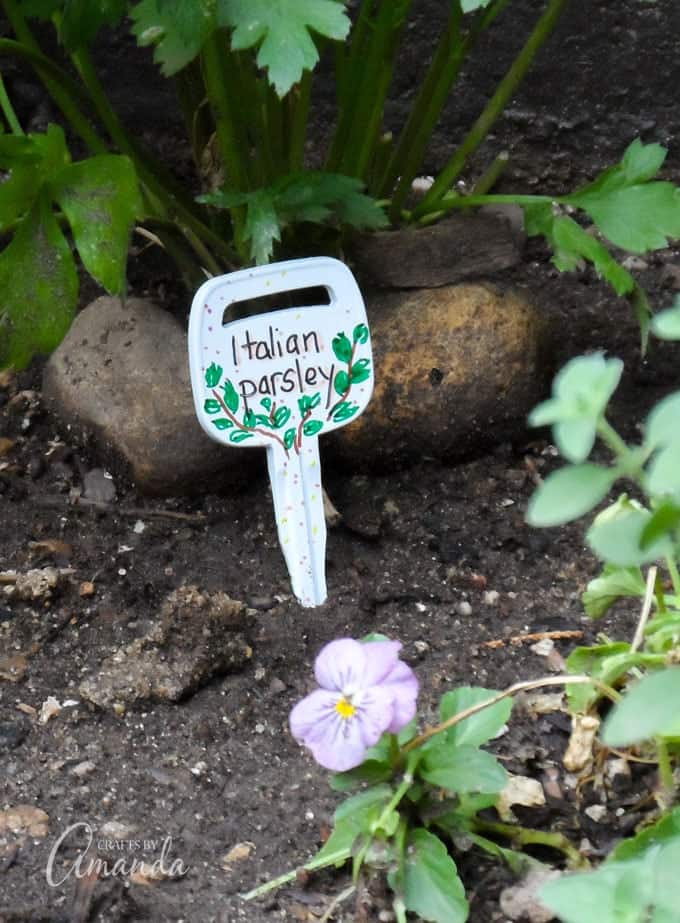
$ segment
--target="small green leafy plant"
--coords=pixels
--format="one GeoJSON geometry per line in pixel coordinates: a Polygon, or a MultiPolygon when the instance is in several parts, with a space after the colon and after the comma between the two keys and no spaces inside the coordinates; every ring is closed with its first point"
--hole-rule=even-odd
{"type": "MultiPolygon", "coordinates": [[[[315,675],[320,687],[296,705],[289,716],[292,733],[325,769],[340,770],[331,779],[331,787],[342,793],[354,792],[336,809],[332,833],[318,854],[302,868],[310,871],[351,862],[354,885],[344,894],[347,898],[364,875],[383,874],[392,893],[392,904],[397,923],[405,923],[409,912],[434,923],[463,923],[468,917],[468,901],[454,859],[457,848],[477,848],[508,863],[516,872],[535,860],[517,850],[532,843],[560,852],[572,868],[587,867],[587,862],[564,836],[498,821],[492,811],[509,779],[500,761],[483,747],[502,731],[511,714],[513,694],[546,685],[584,682],[586,677],[554,677],[516,684],[503,692],[465,686],[446,693],[440,701],[438,725],[417,733],[415,717],[418,682],[412,670],[397,657],[401,644],[373,634],[360,642],[345,638],[328,643],[315,661],[315,675]]],[[[298,869],[244,894],[247,901],[294,880],[298,869]]]]}
{"type": "MultiPolygon", "coordinates": [[[[680,749],[680,581],[678,566],[680,542],[680,391],[661,400],[647,416],[640,445],[628,445],[606,420],[605,410],[621,376],[622,364],[599,354],[573,359],[555,378],[552,398],[537,407],[529,418],[534,425],[552,424],[554,441],[569,464],[548,476],[531,498],[527,518],[533,525],[554,526],[583,516],[600,504],[618,480],[627,480],[636,496],[621,495],[595,517],[586,535],[587,543],[604,564],[602,574],[591,580],[583,596],[585,612],[597,619],[622,599],[639,598],[643,603],[635,634],[630,643],[603,638],[599,644],[576,648],[565,661],[571,673],[590,676],[594,683],[567,687],[571,709],[577,713],[595,712],[601,704],[603,688],[624,687],[624,696],[606,716],[600,737],[603,747],[636,747],[658,763],[661,788],[656,794],[660,818],[633,837],[620,843],[596,872],[564,876],[542,887],[540,899],[566,923],[670,923],[677,919],[680,888],[676,872],[680,858],[680,810],[674,806],[677,793],[676,770],[680,749]],[[609,465],[588,461],[598,438],[614,457],[609,465]],[[648,565],[646,580],[640,568],[648,565]]],[[[680,300],[654,318],[651,330],[660,337],[680,340],[680,300]]]]}
{"type": "Polygon", "coordinates": [[[457,183],[550,35],[568,0],[548,0],[517,56],[479,116],[419,201],[412,192],[433,132],[465,62],[482,35],[510,5],[510,0],[449,0],[448,17],[402,130],[393,137],[383,118],[408,23],[411,0],[362,0],[352,22],[344,0],[91,0],[2,0],[2,8],[16,38],[0,38],[0,54],[31,65],[61,112],[73,139],[91,155],[73,164],[62,184],[56,181],[54,157],[69,158],[53,126],[46,134],[25,136],[1,78],[0,105],[7,133],[0,151],[0,230],[7,245],[0,255],[4,297],[0,313],[0,365],[25,366],[34,353],[52,349],[68,327],[76,306],[77,286],[71,252],[73,244],[86,270],[114,295],[124,292],[125,244],[133,227],[171,254],[188,288],[195,288],[206,278],[249,263],[322,252],[340,254],[349,231],[431,223],[456,208],[472,208],[489,202],[510,201],[524,206],[528,233],[543,235],[554,249],[556,266],[565,270],[587,261],[620,293],[633,301],[646,337],[650,311],[643,291],[608,246],[643,254],[680,235],[680,200],[673,184],[655,179],[666,152],[660,145],[633,142],[620,163],[577,192],[561,197],[488,195],[505,161],[497,159],[465,195],[457,183]],[[100,81],[92,48],[99,31],[117,26],[127,16],[139,45],[152,47],[161,72],[175,83],[196,170],[195,182],[188,189],[123,125],[100,81]],[[312,115],[312,73],[322,53],[335,56],[336,119],[321,163],[311,170],[304,154],[314,123],[312,115]],[[51,21],[62,53],[58,59],[43,52],[32,22],[51,21]],[[575,208],[594,225],[601,239],[590,234],[566,212],[575,208]]]}

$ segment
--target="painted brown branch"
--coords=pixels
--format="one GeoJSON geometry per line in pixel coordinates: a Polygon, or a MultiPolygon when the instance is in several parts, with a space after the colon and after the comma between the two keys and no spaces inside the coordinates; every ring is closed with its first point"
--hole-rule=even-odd
{"type": "Polygon", "coordinates": [[[348,385],[343,393],[331,408],[327,417],[327,421],[331,420],[333,414],[339,405],[345,401],[351,390],[352,386],[352,368],[357,345],[356,341],[352,346],[352,350],[348,364],[348,369],[347,373],[348,377],[348,385]]]}
{"type": "Polygon", "coordinates": [[[219,393],[216,389],[212,389],[212,394],[218,402],[226,416],[232,421],[237,428],[244,432],[255,433],[274,440],[282,446],[287,458],[289,453],[282,439],[275,434],[261,428],[249,427],[240,422],[227,406],[219,393]]]}
{"type": "Polygon", "coordinates": [[[307,410],[303,416],[299,424],[297,434],[294,445],[295,453],[299,455],[302,442],[303,430],[304,425],[312,414],[312,409],[310,406],[307,410]]]}

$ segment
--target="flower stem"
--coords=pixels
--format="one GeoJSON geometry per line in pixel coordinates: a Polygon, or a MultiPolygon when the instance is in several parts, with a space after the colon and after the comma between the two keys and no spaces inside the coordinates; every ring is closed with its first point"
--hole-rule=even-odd
{"type": "Polygon", "coordinates": [[[678,597],[680,597],[680,574],[674,555],[668,554],[665,559],[666,564],[672,583],[674,594],[678,597]]]}
{"type": "Polygon", "coordinates": [[[464,720],[504,699],[525,691],[552,685],[591,684],[598,688],[603,694],[616,703],[621,700],[620,694],[610,686],[595,678],[585,675],[562,675],[564,676],[547,677],[516,683],[483,702],[478,703],[460,712],[438,725],[428,728],[410,741],[401,748],[401,754],[402,758],[410,751],[420,746],[434,735],[441,733],[458,724],[464,720]]]}
{"type": "Polygon", "coordinates": [[[589,867],[590,863],[568,839],[563,834],[533,829],[511,824],[484,820],[475,816],[470,822],[471,831],[504,837],[521,846],[534,845],[542,845],[558,850],[564,854],[570,867],[575,868],[589,867]]]}
{"type": "Polygon", "coordinates": [[[539,50],[551,33],[568,0],[549,0],[548,4],[522,49],[505,76],[498,85],[493,95],[457,150],[441,172],[432,186],[414,213],[414,218],[419,219],[429,212],[438,210],[440,201],[458,177],[465,166],[469,157],[476,151],[516,91],[539,50]]]}
{"type": "Polygon", "coordinates": [[[673,771],[667,744],[665,739],[659,736],[655,738],[656,751],[659,771],[659,776],[664,792],[667,797],[673,793],[675,786],[673,771]]]}
{"type": "Polygon", "coordinates": [[[602,416],[598,422],[597,429],[598,434],[603,441],[619,459],[627,458],[630,454],[630,449],[622,438],[605,418],[602,416]]]}
{"type": "Polygon", "coordinates": [[[314,871],[334,865],[339,865],[351,858],[351,850],[347,848],[335,852],[327,856],[314,858],[307,863],[239,896],[244,900],[248,901],[262,896],[296,879],[299,874],[304,871],[314,871]]]}

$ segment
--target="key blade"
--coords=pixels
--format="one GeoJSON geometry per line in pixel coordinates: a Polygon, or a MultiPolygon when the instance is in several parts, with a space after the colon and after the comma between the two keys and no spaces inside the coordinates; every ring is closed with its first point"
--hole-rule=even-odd
{"type": "Polygon", "coordinates": [[[326,526],[324,513],[318,438],[307,437],[296,449],[287,453],[276,444],[267,447],[267,461],[279,540],[287,565],[294,594],[303,607],[321,606],[327,596],[325,573],[326,526]]]}

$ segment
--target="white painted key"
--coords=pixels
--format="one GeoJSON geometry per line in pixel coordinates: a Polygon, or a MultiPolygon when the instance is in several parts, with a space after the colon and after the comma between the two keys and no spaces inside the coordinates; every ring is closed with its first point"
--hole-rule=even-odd
{"type": "Polygon", "coordinates": [[[189,326],[189,354],[194,401],[200,425],[213,439],[233,446],[266,447],[277,527],[295,595],[303,606],[319,606],[326,598],[325,565],[326,530],[317,437],[348,423],[366,408],[373,389],[373,366],[369,332],[362,295],[350,270],[340,261],[322,256],[247,269],[212,279],[199,288],[192,304],[189,326]],[[234,321],[228,317],[237,302],[309,288],[326,288],[330,304],[279,309],[234,321]]]}

